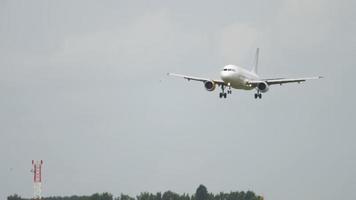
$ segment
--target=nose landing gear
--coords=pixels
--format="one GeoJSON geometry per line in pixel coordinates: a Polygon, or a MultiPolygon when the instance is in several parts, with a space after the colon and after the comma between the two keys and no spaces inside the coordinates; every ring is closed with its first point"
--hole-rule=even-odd
{"type": "Polygon", "coordinates": [[[227,93],[230,94],[232,94],[231,85],[232,84],[228,83],[228,89],[227,93]]]}

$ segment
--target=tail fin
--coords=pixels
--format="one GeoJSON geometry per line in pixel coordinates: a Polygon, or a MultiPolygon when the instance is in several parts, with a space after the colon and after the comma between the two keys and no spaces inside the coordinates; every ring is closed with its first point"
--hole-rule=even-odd
{"type": "Polygon", "coordinates": [[[252,72],[256,74],[257,74],[258,70],[258,64],[259,52],[259,48],[257,48],[255,56],[254,64],[252,68],[252,72]]]}

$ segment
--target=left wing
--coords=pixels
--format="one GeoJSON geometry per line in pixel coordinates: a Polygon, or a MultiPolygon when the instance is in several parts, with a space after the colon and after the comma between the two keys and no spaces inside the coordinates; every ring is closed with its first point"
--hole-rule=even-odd
{"type": "Polygon", "coordinates": [[[197,77],[184,75],[172,73],[167,73],[167,75],[172,76],[183,78],[189,81],[191,80],[196,81],[205,82],[212,81],[220,86],[221,85],[226,85],[226,83],[221,80],[214,80],[206,78],[197,77]]]}
{"type": "Polygon", "coordinates": [[[247,81],[247,83],[252,85],[256,85],[263,82],[267,83],[269,85],[281,84],[280,85],[287,83],[295,83],[293,82],[299,83],[304,82],[308,80],[311,80],[323,78],[322,76],[316,76],[318,77],[314,77],[296,78],[285,78],[267,79],[257,80],[247,81]]]}

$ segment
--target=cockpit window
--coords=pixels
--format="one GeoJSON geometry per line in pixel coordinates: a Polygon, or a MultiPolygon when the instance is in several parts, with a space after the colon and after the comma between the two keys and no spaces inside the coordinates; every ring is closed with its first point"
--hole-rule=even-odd
{"type": "Polygon", "coordinates": [[[235,69],[225,68],[224,67],[223,71],[235,71],[233,72],[237,71],[235,69]]]}

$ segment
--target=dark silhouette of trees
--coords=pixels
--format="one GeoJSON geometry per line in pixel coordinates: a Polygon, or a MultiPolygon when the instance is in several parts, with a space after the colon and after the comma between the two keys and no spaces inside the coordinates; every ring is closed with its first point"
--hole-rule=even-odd
{"type": "MultiPolygon", "coordinates": [[[[204,185],[200,185],[197,189],[195,194],[191,196],[188,194],[183,194],[181,195],[171,191],[167,191],[163,193],[163,194],[159,192],[155,194],[150,193],[146,192],[141,193],[134,198],[128,195],[122,194],[118,197],[114,198],[112,194],[108,193],[96,193],[90,196],[81,196],[59,197],[46,197],[41,200],[263,200],[263,197],[255,195],[255,193],[251,191],[243,192],[245,191],[237,192],[239,191],[234,192],[226,193],[221,192],[217,194],[208,193],[207,189],[204,185]]],[[[15,194],[8,197],[7,200],[32,200],[28,199],[22,198],[16,194],[15,194]]]]}
{"type": "Polygon", "coordinates": [[[131,197],[128,195],[121,194],[120,196],[115,198],[115,200],[135,200],[135,198],[131,197]]]}
{"type": "Polygon", "coordinates": [[[208,200],[208,196],[209,196],[207,189],[204,185],[199,185],[199,186],[196,191],[195,196],[196,200],[208,200]]]}
{"type": "Polygon", "coordinates": [[[7,200],[22,200],[22,198],[16,194],[12,195],[8,197],[7,196],[7,200]]]}

